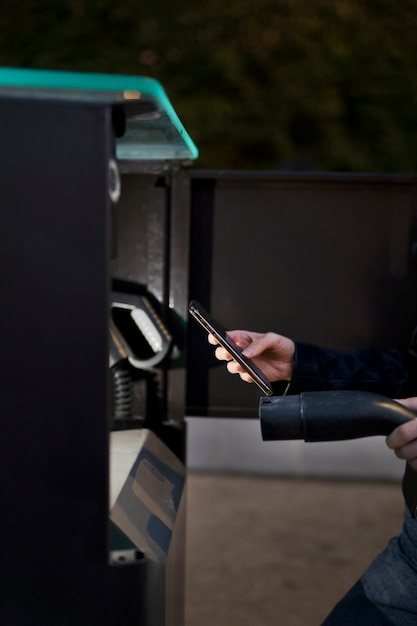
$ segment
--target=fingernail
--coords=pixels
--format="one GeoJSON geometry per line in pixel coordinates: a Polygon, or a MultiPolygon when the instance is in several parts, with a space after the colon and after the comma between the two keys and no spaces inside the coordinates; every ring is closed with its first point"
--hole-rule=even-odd
{"type": "Polygon", "coordinates": [[[243,355],[248,357],[250,358],[253,354],[253,350],[251,348],[247,348],[242,351],[242,353],[243,355]]]}

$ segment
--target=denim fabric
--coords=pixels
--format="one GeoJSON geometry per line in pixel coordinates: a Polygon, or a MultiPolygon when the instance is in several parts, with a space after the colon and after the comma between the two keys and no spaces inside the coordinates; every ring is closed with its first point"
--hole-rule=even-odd
{"type": "Polygon", "coordinates": [[[392,622],[385,617],[378,608],[369,601],[365,594],[361,581],[358,581],[339,603],[335,607],[322,624],[321,626],[392,626],[392,622]]]}
{"type": "Polygon", "coordinates": [[[412,518],[407,509],[402,531],[399,537],[392,538],[387,547],[372,563],[361,578],[336,606],[322,624],[322,626],[416,626],[417,622],[417,520],[412,518]]]}
{"type": "Polygon", "coordinates": [[[403,527],[400,535],[390,541],[387,547],[373,562],[362,577],[363,588],[368,599],[396,626],[415,626],[417,622],[417,520],[412,518],[407,508],[406,508],[403,527]]]}

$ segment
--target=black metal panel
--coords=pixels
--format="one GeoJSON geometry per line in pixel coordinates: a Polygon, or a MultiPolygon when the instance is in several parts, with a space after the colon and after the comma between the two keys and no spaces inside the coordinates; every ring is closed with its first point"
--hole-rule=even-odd
{"type": "MultiPolygon", "coordinates": [[[[138,418],[164,441],[180,460],[185,464],[185,343],[188,294],[188,241],[189,183],[180,171],[166,171],[163,176],[150,176],[131,171],[122,175],[122,192],[120,201],[114,212],[114,221],[117,233],[117,245],[111,265],[113,287],[121,291],[141,293],[152,299],[155,309],[172,336],[172,348],[166,357],[147,371],[132,371],[133,380],[134,412],[132,423],[138,418]]],[[[154,626],[155,615],[165,614],[165,623],[173,626],[184,622],[185,562],[185,494],[184,490],[166,563],[153,564],[151,575],[166,587],[166,598],[162,597],[155,582],[148,599],[148,621],[154,626]]],[[[164,489],[158,494],[162,497],[164,489]]]]}
{"type": "MultiPolygon", "coordinates": [[[[114,283],[120,289],[133,289],[149,293],[158,304],[158,312],[173,337],[173,349],[168,358],[155,367],[153,371],[157,386],[159,409],[153,416],[152,429],[156,428],[159,422],[175,424],[183,423],[185,410],[185,365],[184,361],[188,292],[189,235],[189,181],[185,173],[175,170],[162,176],[147,176],[136,173],[124,173],[122,177],[122,194],[120,202],[115,210],[115,220],[117,235],[117,248],[111,266],[114,283]]],[[[169,430],[169,437],[175,438],[176,428],[169,430]]],[[[185,452],[177,450],[183,460],[185,452]]]]}
{"type": "Polygon", "coordinates": [[[104,107],[85,104],[0,100],[0,189],[2,224],[0,229],[1,305],[0,310],[1,382],[0,491],[2,495],[0,581],[0,623],[43,626],[94,624],[138,624],[145,619],[143,597],[145,570],[141,564],[118,568],[108,565],[108,392],[109,219],[110,203],[107,193],[107,164],[112,152],[110,112],[104,107]]]}
{"type": "MultiPolygon", "coordinates": [[[[189,176],[192,191],[191,220],[190,298],[199,299],[226,328],[245,328],[263,331],[272,330],[302,340],[342,349],[356,349],[370,344],[379,346],[408,345],[416,320],[416,297],[415,289],[416,181],[415,177],[355,175],[288,175],[264,172],[194,172],[189,176]]],[[[258,395],[256,389],[227,374],[224,367],[215,362],[201,330],[189,323],[187,414],[253,416],[257,413],[258,395]]]]}

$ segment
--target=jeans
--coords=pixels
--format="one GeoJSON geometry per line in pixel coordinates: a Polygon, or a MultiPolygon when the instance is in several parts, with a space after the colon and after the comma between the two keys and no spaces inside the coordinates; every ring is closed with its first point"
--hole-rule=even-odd
{"type": "Polygon", "coordinates": [[[397,537],[391,539],[386,549],[375,559],[356,584],[336,606],[321,626],[416,626],[417,622],[417,519],[412,518],[407,508],[405,514],[404,522],[401,534],[397,537]]]}

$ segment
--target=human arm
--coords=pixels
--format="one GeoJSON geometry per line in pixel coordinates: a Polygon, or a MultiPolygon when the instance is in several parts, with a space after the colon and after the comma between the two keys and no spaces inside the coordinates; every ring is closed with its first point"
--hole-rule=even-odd
{"type": "MultiPolygon", "coordinates": [[[[231,337],[267,376],[272,383],[283,380],[290,381],[289,393],[298,394],[304,391],[312,391],[330,389],[339,390],[366,390],[392,397],[407,397],[415,395],[417,388],[417,354],[415,350],[398,349],[386,350],[372,348],[356,351],[332,350],[301,342],[296,342],[289,338],[272,332],[264,333],[238,330],[228,332],[231,337]]],[[[218,347],[215,352],[217,358],[228,361],[227,368],[230,373],[239,374],[243,380],[250,382],[250,378],[223,348],[218,347]]],[[[209,336],[209,341],[215,345],[215,339],[209,336]]]]}
{"type": "MultiPolygon", "coordinates": [[[[417,411],[417,398],[413,397],[417,389],[417,354],[415,349],[410,350],[402,349],[385,350],[373,349],[350,352],[325,349],[309,344],[294,342],[274,333],[261,334],[244,331],[232,331],[231,336],[245,348],[250,348],[248,355],[254,359],[258,366],[266,372],[266,367],[270,367],[269,373],[270,381],[291,380],[288,393],[298,394],[304,391],[314,391],[330,389],[362,390],[375,392],[389,397],[408,398],[400,401],[407,407],[417,411]]],[[[407,460],[406,469],[403,480],[403,491],[405,499],[413,517],[417,517],[417,419],[396,428],[387,438],[387,444],[399,458],[407,460]]],[[[223,349],[217,347],[216,354],[218,358],[228,360],[228,371],[239,374],[246,381],[248,377],[223,349]]]]}

